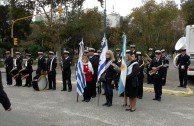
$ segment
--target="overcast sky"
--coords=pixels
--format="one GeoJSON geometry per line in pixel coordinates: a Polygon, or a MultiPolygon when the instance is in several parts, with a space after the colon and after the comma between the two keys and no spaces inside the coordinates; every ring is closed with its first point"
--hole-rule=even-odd
{"type": "MultiPolygon", "coordinates": [[[[138,7],[142,5],[142,0],[106,0],[107,2],[107,13],[109,14],[113,11],[113,7],[114,5],[114,10],[115,12],[120,14],[121,16],[125,16],[129,14],[130,13],[132,8],[138,7]]],[[[86,0],[84,3],[84,9],[87,8],[94,8],[92,7],[98,6],[99,11],[105,10],[100,6],[100,3],[96,0],[86,0]]],[[[179,5],[180,5],[180,0],[173,0],[179,5]]],[[[161,0],[155,0],[159,3],[160,3],[163,1],[161,0]]],[[[166,0],[162,0],[164,1],[166,0]]]]}

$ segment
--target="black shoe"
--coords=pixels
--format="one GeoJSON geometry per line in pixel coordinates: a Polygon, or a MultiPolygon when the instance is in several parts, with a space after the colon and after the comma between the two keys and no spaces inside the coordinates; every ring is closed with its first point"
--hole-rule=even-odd
{"type": "Polygon", "coordinates": [[[28,85],[28,87],[32,87],[32,85],[28,85]]]}
{"type": "Polygon", "coordinates": [[[105,95],[105,93],[101,94],[104,95],[105,95]]]}
{"type": "Polygon", "coordinates": [[[184,87],[180,85],[179,85],[178,87],[184,87]]]}
{"type": "Polygon", "coordinates": [[[54,90],[56,90],[56,88],[51,89],[54,90]]]}
{"type": "Polygon", "coordinates": [[[71,92],[72,90],[73,89],[68,89],[68,92],[71,92]]]}
{"type": "Polygon", "coordinates": [[[128,108],[124,110],[128,111],[132,111],[131,110],[130,108],[128,108]]]}
{"type": "Polygon", "coordinates": [[[107,102],[103,104],[103,106],[107,106],[108,104],[108,102],[107,102]]]}
{"type": "Polygon", "coordinates": [[[132,112],[136,111],[136,109],[132,110],[131,108],[130,112],[132,112]]]}
{"type": "Polygon", "coordinates": [[[22,87],[27,87],[29,85],[26,84],[22,87]]]}
{"type": "Polygon", "coordinates": [[[157,98],[153,98],[155,99],[151,99],[154,100],[159,100],[157,98]]]}
{"type": "Polygon", "coordinates": [[[86,99],[85,102],[89,102],[91,100],[86,99]]]}
{"type": "Polygon", "coordinates": [[[112,106],[112,103],[110,101],[107,106],[110,107],[112,106]]]}
{"type": "Polygon", "coordinates": [[[127,105],[128,104],[123,104],[123,107],[126,107],[127,105]]]}
{"type": "Polygon", "coordinates": [[[187,88],[187,86],[183,86],[183,88],[187,88]]]}
{"type": "Polygon", "coordinates": [[[161,102],[161,98],[160,98],[156,100],[159,102],[161,102]]]}

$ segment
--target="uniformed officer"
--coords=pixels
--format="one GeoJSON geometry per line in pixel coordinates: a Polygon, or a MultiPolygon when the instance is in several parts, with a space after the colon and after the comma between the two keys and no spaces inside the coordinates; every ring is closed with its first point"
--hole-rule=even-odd
{"type": "Polygon", "coordinates": [[[126,54],[128,55],[132,55],[130,54],[131,50],[126,50],[126,54]]]}
{"type": "Polygon", "coordinates": [[[0,102],[3,106],[6,111],[11,111],[11,104],[9,99],[7,95],[3,89],[2,79],[1,70],[0,73],[0,102]]]}
{"type": "Polygon", "coordinates": [[[71,92],[72,90],[71,75],[71,68],[72,60],[69,55],[69,51],[64,51],[64,56],[61,67],[62,71],[63,86],[63,89],[60,91],[66,91],[67,89],[67,83],[68,85],[68,92],[71,92]]]}
{"type": "Polygon", "coordinates": [[[149,64],[147,66],[147,83],[150,84],[151,84],[151,80],[152,80],[150,75],[149,74],[150,69],[151,71],[150,64],[151,62],[154,58],[155,57],[154,50],[153,48],[149,48],[148,50],[149,52],[148,57],[149,55],[148,59],[149,58],[148,60],[149,64]]]}
{"type": "Polygon", "coordinates": [[[92,87],[91,85],[92,90],[91,92],[92,94],[91,93],[92,98],[96,97],[96,86],[97,78],[98,68],[99,62],[99,58],[94,55],[95,49],[93,48],[89,48],[89,59],[92,65],[94,72],[94,74],[92,76],[92,87]]]}
{"type": "Polygon", "coordinates": [[[139,82],[138,91],[138,98],[141,99],[142,99],[143,95],[143,81],[144,75],[143,71],[144,67],[144,61],[142,59],[142,55],[140,51],[136,51],[138,52],[136,53],[138,56],[139,71],[138,76],[138,84],[139,82]]]}
{"type": "Polygon", "coordinates": [[[88,52],[90,52],[88,50],[84,50],[84,55],[87,56],[88,56],[88,52]]]}
{"type": "Polygon", "coordinates": [[[36,73],[39,77],[43,72],[46,72],[47,68],[46,60],[44,56],[43,57],[43,52],[38,52],[38,56],[39,54],[38,59],[38,64],[36,72],[36,73]]]}
{"type": "Polygon", "coordinates": [[[100,57],[102,51],[101,50],[97,50],[97,52],[100,59],[100,57]]]}
{"type": "Polygon", "coordinates": [[[119,59],[121,55],[121,50],[118,48],[117,47],[115,54],[114,55],[116,63],[118,61],[118,57],[119,59]]]}
{"type": "Polygon", "coordinates": [[[26,55],[26,59],[27,59],[24,65],[25,69],[26,67],[27,72],[29,75],[26,79],[26,85],[25,83],[24,87],[29,86],[27,87],[31,87],[32,79],[32,74],[33,70],[32,67],[33,63],[33,59],[31,58],[31,54],[29,53],[24,54],[26,55]]]}
{"type": "Polygon", "coordinates": [[[13,57],[11,57],[10,51],[7,51],[5,52],[6,54],[5,64],[3,65],[5,65],[6,73],[7,85],[12,85],[12,77],[10,73],[10,72],[13,68],[13,57]]]}
{"type": "Polygon", "coordinates": [[[164,75],[165,73],[164,78],[162,81],[162,83],[163,87],[166,83],[167,71],[169,67],[169,58],[166,54],[166,53],[165,49],[163,49],[161,50],[162,56],[161,57],[163,60],[165,64],[163,65],[165,65],[164,70],[164,75]]]}
{"type": "Polygon", "coordinates": [[[137,50],[136,52],[136,45],[130,45],[131,50],[131,54],[136,54],[137,50]]]}
{"type": "MultiPolygon", "coordinates": [[[[22,64],[23,60],[21,56],[20,57],[21,53],[20,52],[16,52],[16,57],[14,65],[14,68],[15,66],[18,72],[22,69],[22,64]]],[[[16,79],[16,84],[13,86],[22,86],[22,83],[21,76],[19,73],[19,75],[16,79]]]]}
{"type": "Polygon", "coordinates": [[[50,89],[55,90],[56,90],[56,74],[57,60],[55,56],[54,57],[54,52],[53,51],[49,51],[49,56],[48,54],[49,58],[47,62],[47,70],[49,85],[49,89],[47,90],[52,90],[50,89]]]}
{"type": "Polygon", "coordinates": [[[161,57],[161,52],[160,50],[156,50],[155,52],[155,56],[156,56],[151,62],[150,67],[152,71],[152,83],[154,84],[155,98],[152,100],[156,100],[160,102],[161,101],[162,89],[162,79],[163,79],[165,74],[164,73],[164,69],[163,67],[164,63],[161,57]]]}
{"type": "Polygon", "coordinates": [[[180,85],[177,87],[182,87],[186,88],[187,84],[187,71],[188,67],[190,64],[190,58],[186,53],[186,49],[182,49],[181,52],[181,53],[178,57],[177,64],[179,72],[179,77],[180,85]]]}

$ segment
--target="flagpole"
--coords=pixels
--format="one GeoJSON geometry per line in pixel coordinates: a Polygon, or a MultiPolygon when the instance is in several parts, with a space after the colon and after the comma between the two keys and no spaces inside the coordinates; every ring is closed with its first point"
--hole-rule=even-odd
{"type": "Polygon", "coordinates": [[[77,104],[78,102],[79,94],[77,92],[77,104]]]}
{"type": "Polygon", "coordinates": [[[104,15],[104,35],[106,39],[106,29],[107,25],[106,20],[107,16],[106,18],[107,15],[106,14],[107,9],[106,11],[106,0],[105,0],[105,4],[104,15]]]}

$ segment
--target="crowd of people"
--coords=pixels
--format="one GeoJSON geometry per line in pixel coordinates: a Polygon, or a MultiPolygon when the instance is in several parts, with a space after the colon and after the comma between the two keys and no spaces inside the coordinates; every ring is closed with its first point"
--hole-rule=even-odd
{"type": "MultiPolygon", "coordinates": [[[[149,48],[148,53],[143,54],[142,52],[136,50],[136,45],[130,45],[131,50],[126,50],[127,72],[125,90],[123,94],[125,99],[125,103],[123,106],[127,107],[126,111],[134,112],[136,109],[136,104],[137,98],[142,99],[143,97],[143,88],[144,78],[145,72],[147,75],[147,84],[153,84],[154,86],[155,95],[153,99],[160,102],[162,94],[162,88],[166,83],[167,72],[169,65],[169,59],[166,53],[165,49],[159,50],[154,50],[153,48],[149,48]],[[126,103],[129,99],[129,104],[126,103]]],[[[97,93],[96,89],[98,88],[99,93],[101,93],[101,87],[99,90],[99,85],[98,83],[102,84],[106,101],[103,105],[108,107],[112,106],[113,98],[113,89],[118,90],[119,85],[119,81],[121,69],[121,58],[121,50],[117,48],[114,54],[110,49],[106,53],[106,60],[107,68],[101,76],[99,80],[97,79],[98,73],[98,68],[101,52],[101,50],[95,51],[94,47],[84,51],[84,55],[82,59],[83,65],[83,72],[85,76],[86,80],[86,86],[84,90],[83,98],[82,102],[89,102],[91,99],[96,97],[97,93]]],[[[36,76],[32,78],[32,71],[33,59],[31,58],[31,54],[26,52],[25,57],[27,59],[22,67],[23,60],[20,55],[20,51],[15,53],[16,57],[14,60],[10,55],[10,51],[6,51],[5,67],[6,71],[7,82],[8,86],[13,84],[12,79],[13,76],[17,83],[13,86],[22,86],[22,79],[26,79],[25,87],[31,87],[33,83],[32,81],[37,78],[44,74],[48,76],[48,84],[49,82],[48,90],[56,90],[56,77],[57,59],[53,51],[49,51],[47,61],[44,56],[43,52],[38,52],[38,63],[36,72],[36,76]],[[15,75],[13,71],[17,71],[15,75]]],[[[61,91],[65,91],[72,92],[71,71],[72,59],[70,55],[69,51],[64,51],[63,56],[61,63],[62,78],[63,82],[63,87],[61,91]]],[[[186,88],[187,84],[187,70],[190,63],[189,57],[186,53],[185,49],[181,50],[181,54],[178,58],[177,64],[179,67],[179,73],[180,87],[186,88]]]]}

